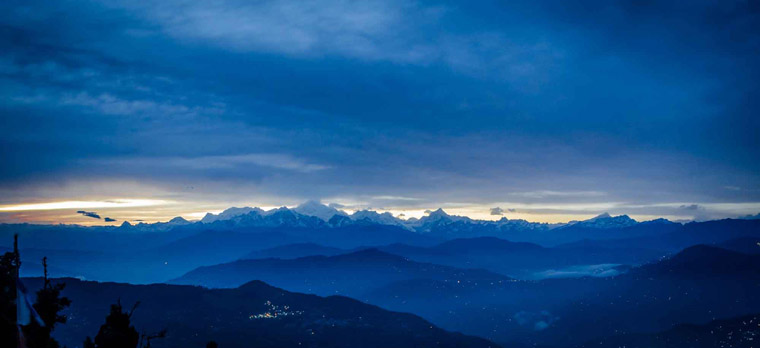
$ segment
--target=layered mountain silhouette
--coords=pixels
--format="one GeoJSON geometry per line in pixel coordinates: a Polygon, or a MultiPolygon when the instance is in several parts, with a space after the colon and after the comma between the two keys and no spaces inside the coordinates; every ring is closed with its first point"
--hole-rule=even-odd
{"type": "Polygon", "coordinates": [[[673,256],[656,263],[648,264],[632,271],[632,275],[639,275],[653,277],[673,276],[682,277],[730,277],[736,275],[752,277],[760,275],[760,254],[747,254],[716,247],[704,245],[697,245],[688,248],[673,256]]]}
{"type": "Polygon", "coordinates": [[[397,281],[413,279],[430,279],[447,282],[489,282],[510,281],[508,277],[482,270],[462,269],[426,263],[420,263],[375,249],[365,249],[355,252],[333,256],[312,256],[287,260],[282,259],[241,260],[230,263],[198,268],[171,282],[177,284],[190,284],[216,288],[224,288],[235,287],[248,281],[258,279],[274,285],[295,291],[325,295],[334,294],[346,294],[361,298],[363,293],[397,281]]]}
{"type": "Polygon", "coordinates": [[[722,248],[744,253],[751,254],[760,254],[760,235],[755,237],[747,237],[734,239],[719,243],[716,245],[722,248]]]}
{"type": "MultiPolygon", "coordinates": [[[[512,242],[493,237],[476,237],[451,240],[429,247],[395,244],[376,247],[377,249],[413,260],[463,268],[481,268],[519,278],[532,279],[544,277],[552,274],[559,277],[562,269],[577,266],[590,267],[595,265],[608,268],[620,265],[642,264],[662,257],[666,254],[660,251],[640,249],[616,249],[577,245],[571,247],[547,248],[532,243],[512,242]]],[[[269,258],[279,258],[288,259],[316,255],[329,256],[352,252],[351,250],[327,247],[312,243],[280,246],[252,252],[244,257],[248,259],[269,258]]],[[[593,271],[589,271],[588,275],[593,275],[593,271]]]]}
{"type": "Polygon", "coordinates": [[[358,298],[385,308],[414,312],[445,328],[482,336],[506,344],[560,344],[563,340],[580,344],[594,337],[614,334],[619,329],[642,332],[667,329],[671,324],[707,322],[715,317],[729,317],[760,310],[759,264],[755,256],[708,246],[696,246],[659,261],[647,264],[615,277],[561,279],[538,281],[519,281],[496,278],[479,273],[455,272],[456,282],[449,276],[441,278],[426,272],[411,272],[403,266],[390,266],[404,259],[376,251],[328,257],[303,258],[292,260],[249,260],[196,270],[179,280],[183,282],[220,286],[213,278],[228,282],[227,276],[232,275],[240,281],[246,275],[265,280],[282,281],[283,287],[323,293],[348,293],[358,298]],[[350,261],[347,265],[366,264],[363,272],[346,270],[354,266],[340,265],[339,260],[350,261]],[[384,272],[377,272],[370,259],[383,260],[375,264],[386,266],[384,272]],[[306,279],[307,283],[292,281],[281,275],[286,272],[296,279],[306,279]],[[340,274],[352,274],[346,278],[340,274]],[[260,270],[270,268],[272,272],[260,270]]]}
{"type": "Polygon", "coordinates": [[[262,259],[269,258],[292,259],[309,256],[331,256],[349,252],[348,250],[320,245],[315,243],[299,243],[295,244],[289,244],[250,252],[243,257],[245,259],[262,259]]]}
{"type": "MultiPolygon", "coordinates": [[[[321,297],[290,292],[257,281],[249,282],[235,289],[211,290],[189,286],[165,285],[137,285],[89,282],[72,279],[60,279],[67,284],[63,294],[73,301],[67,312],[68,322],[56,328],[56,336],[63,345],[74,347],[81,346],[83,337],[94,335],[108,311],[109,306],[119,299],[124,306],[140,301],[140,305],[132,316],[132,322],[140,332],[156,332],[167,328],[167,337],[150,343],[156,347],[204,347],[206,342],[213,340],[223,347],[302,347],[306,346],[355,347],[359,344],[365,347],[497,347],[494,343],[482,339],[445,331],[412,314],[392,312],[341,296],[321,297]]],[[[31,287],[39,287],[41,279],[26,280],[31,287]]]]}
{"type": "MultiPolygon", "coordinates": [[[[617,264],[639,264],[695,244],[716,244],[739,238],[756,238],[760,233],[760,220],[725,220],[683,224],[660,220],[631,224],[629,219],[604,215],[587,221],[560,226],[531,223],[519,220],[479,221],[447,214],[442,210],[435,211],[420,219],[401,220],[384,213],[360,211],[350,215],[335,214],[329,221],[298,213],[294,209],[280,208],[267,211],[255,208],[232,208],[212,218],[203,218],[208,222],[190,222],[177,218],[173,222],[149,224],[143,223],[92,227],[57,225],[0,224],[0,246],[10,247],[13,234],[19,233],[20,245],[47,251],[62,272],[59,276],[73,276],[91,279],[140,283],[160,282],[177,277],[199,266],[218,264],[248,257],[254,251],[292,244],[311,243],[350,251],[359,248],[375,247],[416,260],[467,268],[483,268],[521,278],[529,278],[536,274],[580,274],[576,271],[563,269],[580,265],[612,267],[617,264]],[[410,248],[402,252],[396,249],[410,247],[430,247],[453,239],[471,239],[479,237],[491,237],[552,247],[550,252],[543,250],[503,252],[492,259],[493,252],[446,253],[410,248]],[[86,263],[80,262],[79,257],[67,250],[93,255],[86,263]],[[113,273],[113,266],[136,270],[133,272],[113,273]],[[615,219],[626,221],[625,227],[613,227],[615,219]]],[[[463,246],[462,250],[476,250],[473,246],[463,246]]]]}
{"type": "Polygon", "coordinates": [[[370,302],[391,309],[403,309],[419,314],[443,327],[485,337],[507,345],[513,343],[529,345],[538,344],[557,346],[584,343],[596,337],[610,336],[620,332],[650,332],[667,329],[680,323],[701,324],[716,319],[760,312],[760,287],[757,257],[712,247],[698,246],[651,264],[645,265],[615,277],[554,279],[538,281],[516,281],[500,283],[460,284],[421,279],[398,282],[377,289],[368,295],[370,302]]]}
{"type": "MultiPolygon", "coordinates": [[[[450,215],[439,209],[419,219],[402,220],[384,212],[362,211],[349,214],[313,201],[298,208],[259,209],[238,207],[194,222],[179,218],[163,223],[123,223],[118,226],[87,227],[66,225],[0,225],[0,246],[10,248],[13,234],[19,233],[24,275],[40,275],[40,259],[47,255],[50,275],[135,283],[175,282],[227,289],[212,290],[181,286],[166,289],[191,289],[212,299],[217,294],[232,294],[236,301],[246,301],[237,288],[253,281],[264,281],[285,290],[324,295],[346,295],[387,310],[413,313],[443,329],[476,335],[507,346],[575,346],[625,333],[665,332],[677,325],[704,325],[712,321],[760,313],[757,239],[760,235],[760,220],[722,220],[682,224],[663,220],[636,222],[628,217],[605,214],[589,220],[558,225],[532,223],[520,220],[485,221],[450,215]]],[[[153,292],[164,294],[166,284],[129,288],[148,297],[153,292]]],[[[173,321],[181,333],[217,331],[199,326],[185,327],[173,321]]],[[[108,286],[129,287],[105,282],[99,288],[87,286],[88,291],[113,294],[108,286]]],[[[210,307],[205,315],[215,312],[232,315],[233,300],[221,309],[210,307]]],[[[110,297],[96,318],[80,326],[101,322],[110,297]]],[[[291,342],[269,337],[269,345],[288,346],[291,342]]],[[[227,330],[213,325],[229,337],[242,327],[227,330]]],[[[158,306],[170,314],[180,310],[158,306]]],[[[284,332],[275,324],[271,332],[284,332]]],[[[329,345],[329,341],[320,341],[312,345],[329,345]]],[[[300,323],[287,329],[297,331],[300,323]]],[[[351,344],[339,340],[338,346],[351,344]]]]}

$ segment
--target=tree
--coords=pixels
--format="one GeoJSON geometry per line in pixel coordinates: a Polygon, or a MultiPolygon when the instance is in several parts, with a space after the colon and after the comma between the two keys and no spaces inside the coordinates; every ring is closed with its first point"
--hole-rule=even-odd
{"type": "Polygon", "coordinates": [[[72,303],[68,298],[59,296],[61,292],[65,287],[65,283],[52,284],[48,277],[47,266],[47,258],[44,256],[43,260],[44,279],[43,288],[37,292],[37,300],[34,307],[46,326],[52,329],[59,323],[66,323],[67,317],[59,313],[72,303]]]}
{"type": "Polygon", "coordinates": [[[0,346],[5,347],[15,347],[17,343],[16,312],[15,302],[16,296],[16,286],[15,282],[16,270],[16,257],[14,252],[7,252],[0,256],[0,346]]]}
{"type": "Polygon", "coordinates": [[[213,341],[209,341],[206,346],[206,348],[218,348],[218,346],[217,342],[213,341]]]}
{"type": "Polygon", "coordinates": [[[50,336],[57,323],[65,323],[67,318],[59,313],[71,304],[69,299],[60,295],[65,286],[63,283],[52,284],[48,277],[47,266],[47,259],[45,256],[42,261],[43,265],[43,287],[36,294],[36,301],[33,306],[36,311],[44,323],[44,327],[34,321],[22,328],[28,348],[56,348],[60,346],[57,341],[50,336]]]}
{"type": "Polygon", "coordinates": [[[85,340],[83,344],[83,348],[96,348],[95,345],[95,344],[92,339],[88,336],[85,340]]]}
{"type": "Polygon", "coordinates": [[[141,339],[141,347],[150,348],[151,346],[151,340],[158,338],[165,338],[167,331],[166,329],[163,330],[153,334],[149,334],[143,333],[141,339]],[[143,341],[147,343],[144,345],[142,344],[143,341]]]}
{"type": "Polygon", "coordinates": [[[101,326],[94,340],[94,346],[98,348],[136,348],[140,340],[140,336],[138,332],[130,322],[132,314],[139,304],[138,301],[129,312],[124,312],[120,300],[117,303],[111,306],[110,312],[106,319],[106,323],[101,326]]]}

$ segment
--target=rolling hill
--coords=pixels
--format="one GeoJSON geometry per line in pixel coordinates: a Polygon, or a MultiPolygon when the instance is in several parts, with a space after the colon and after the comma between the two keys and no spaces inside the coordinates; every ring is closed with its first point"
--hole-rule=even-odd
{"type": "MultiPolygon", "coordinates": [[[[482,339],[445,331],[412,314],[391,312],[341,296],[321,297],[290,292],[256,281],[247,283],[235,289],[208,290],[200,287],[156,284],[150,285],[88,282],[69,278],[56,280],[67,283],[63,294],[72,300],[72,306],[64,312],[69,321],[55,329],[55,336],[64,346],[79,347],[86,336],[94,336],[103,322],[110,305],[119,300],[127,307],[140,300],[140,304],[132,317],[133,323],[140,332],[155,332],[167,328],[167,338],[151,341],[153,347],[203,347],[208,340],[216,340],[221,347],[243,348],[260,347],[355,347],[359,344],[365,347],[497,347],[492,343],[482,339]]],[[[41,280],[37,278],[25,281],[30,288],[39,288],[41,280]]]]}

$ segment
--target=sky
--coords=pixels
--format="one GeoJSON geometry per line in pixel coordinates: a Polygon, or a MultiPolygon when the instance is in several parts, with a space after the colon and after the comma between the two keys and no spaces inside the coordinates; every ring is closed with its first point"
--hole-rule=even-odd
{"type": "Polygon", "coordinates": [[[515,218],[547,222],[569,221],[607,212],[643,219],[706,220],[760,213],[760,4],[749,1],[477,1],[183,1],[6,1],[0,3],[0,222],[106,224],[78,211],[85,209],[116,220],[164,221],[174,216],[194,218],[232,206],[292,206],[309,199],[338,204],[348,210],[371,208],[414,217],[439,206],[451,213],[486,219],[515,218]]]}

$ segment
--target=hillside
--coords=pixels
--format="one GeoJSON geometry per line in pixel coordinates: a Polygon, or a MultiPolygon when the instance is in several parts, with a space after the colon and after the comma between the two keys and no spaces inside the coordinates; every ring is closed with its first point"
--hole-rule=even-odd
{"type": "Polygon", "coordinates": [[[252,280],[263,280],[271,284],[291,290],[319,294],[348,294],[356,296],[375,288],[401,280],[418,279],[490,281],[508,280],[508,277],[482,270],[462,269],[412,261],[403,257],[372,249],[366,249],[355,252],[333,256],[313,256],[287,260],[279,259],[244,260],[212,266],[198,268],[171,282],[175,284],[191,284],[217,288],[222,287],[234,287],[252,280]]]}
{"type": "MultiPolygon", "coordinates": [[[[55,334],[62,344],[72,347],[80,346],[86,336],[93,336],[104,319],[110,305],[119,299],[127,307],[138,301],[142,302],[133,316],[133,322],[140,331],[153,332],[166,328],[168,332],[167,338],[151,342],[156,347],[203,347],[206,342],[213,339],[223,347],[241,348],[262,347],[300,347],[307,346],[354,347],[360,342],[363,347],[496,347],[492,342],[442,330],[414,315],[391,312],[344,297],[337,296],[321,297],[290,292],[254,280],[235,289],[211,290],[198,287],[171,285],[137,285],[89,282],[67,278],[58,280],[67,283],[63,294],[72,300],[72,305],[65,313],[69,319],[67,323],[58,327],[55,334]]],[[[26,280],[30,288],[39,286],[40,278],[26,280]]]]}

